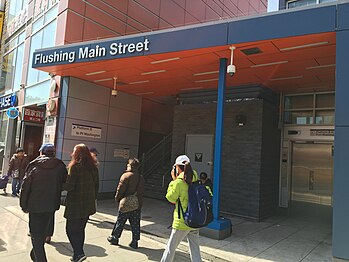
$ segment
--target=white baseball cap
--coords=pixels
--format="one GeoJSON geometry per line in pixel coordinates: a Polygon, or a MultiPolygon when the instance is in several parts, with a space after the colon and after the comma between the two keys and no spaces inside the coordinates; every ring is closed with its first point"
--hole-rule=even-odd
{"type": "Polygon", "coordinates": [[[183,165],[187,162],[190,163],[190,160],[188,156],[184,155],[181,155],[177,157],[175,161],[175,164],[173,165],[183,165]]]}

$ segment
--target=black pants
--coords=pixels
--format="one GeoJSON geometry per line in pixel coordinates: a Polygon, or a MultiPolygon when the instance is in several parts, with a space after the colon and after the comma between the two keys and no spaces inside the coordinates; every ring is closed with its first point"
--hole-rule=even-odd
{"type": "Polygon", "coordinates": [[[84,218],[74,219],[67,219],[66,224],[66,232],[74,253],[73,257],[75,258],[80,255],[85,253],[84,252],[83,248],[85,237],[85,230],[86,224],[88,220],[88,217],[84,218]]]}
{"type": "Polygon", "coordinates": [[[29,227],[30,231],[33,250],[32,250],[34,254],[36,262],[46,262],[47,260],[45,250],[44,248],[45,240],[47,232],[47,228],[49,224],[52,220],[54,216],[54,212],[48,212],[46,213],[29,213],[29,227]]]}
{"type": "Polygon", "coordinates": [[[112,235],[116,237],[116,238],[120,238],[121,235],[125,224],[128,218],[131,227],[132,235],[132,240],[137,242],[140,238],[140,219],[141,211],[139,210],[129,212],[125,213],[119,212],[116,223],[115,224],[112,233],[112,235]]]}

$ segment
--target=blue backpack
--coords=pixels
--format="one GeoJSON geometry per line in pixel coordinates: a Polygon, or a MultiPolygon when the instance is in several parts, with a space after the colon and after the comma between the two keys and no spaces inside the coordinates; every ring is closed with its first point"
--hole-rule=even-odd
{"type": "Polygon", "coordinates": [[[189,184],[188,193],[188,206],[185,212],[182,207],[180,200],[178,198],[178,216],[179,220],[182,213],[186,225],[192,228],[199,228],[204,227],[210,223],[213,219],[212,206],[212,199],[211,195],[205,186],[201,184],[197,181],[189,184]]]}

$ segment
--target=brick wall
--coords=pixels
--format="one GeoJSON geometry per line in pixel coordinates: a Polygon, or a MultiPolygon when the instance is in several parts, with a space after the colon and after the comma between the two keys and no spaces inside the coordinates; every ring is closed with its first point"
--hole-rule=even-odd
{"type": "MultiPolygon", "coordinates": [[[[277,118],[276,113],[276,109],[261,100],[229,103],[225,104],[224,135],[223,141],[222,164],[221,211],[256,219],[260,219],[269,215],[274,208],[277,201],[277,197],[278,187],[277,182],[278,172],[277,167],[279,163],[277,153],[279,149],[279,137],[277,127],[277,123],[272,122],[277,118]],[[242,114],[246,116],[247,122],[244,127],[238,127],[235,119],[237,114],[242,114]]],[[[172,159],[185,151],[185,142],[186,134],[215,134],[216,104],[204,104],[202,105],[184,105],[176,106],[174,112],[173,142],[172,149],[172,159]]]]}

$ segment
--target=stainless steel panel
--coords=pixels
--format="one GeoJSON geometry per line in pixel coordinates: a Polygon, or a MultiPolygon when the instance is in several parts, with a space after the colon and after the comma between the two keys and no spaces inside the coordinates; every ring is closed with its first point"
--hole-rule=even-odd
{"type": "Polygon", "coordinates": [[[296,201],[312,203],[331,206],[332,204],[332,190],[333,168],[332,144],[300,143],[293,143],[292,158],[292,169],[291,200],[296,201]]]}

